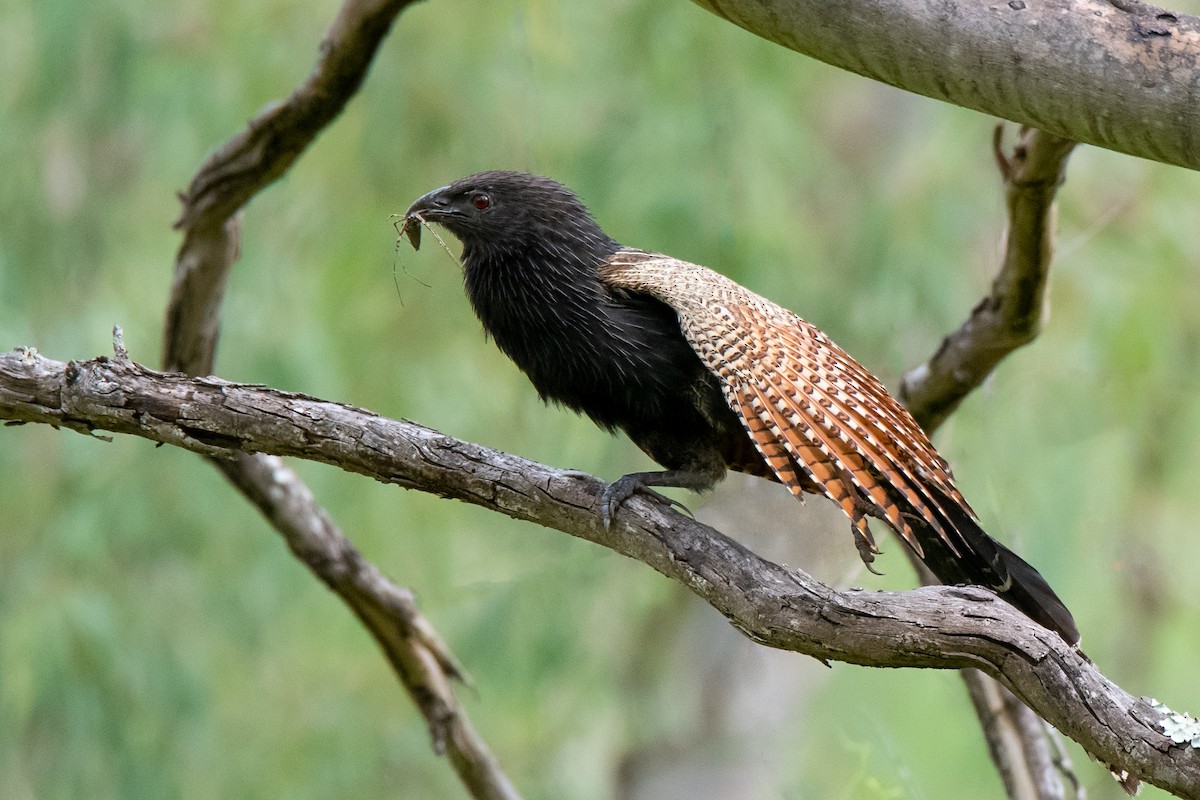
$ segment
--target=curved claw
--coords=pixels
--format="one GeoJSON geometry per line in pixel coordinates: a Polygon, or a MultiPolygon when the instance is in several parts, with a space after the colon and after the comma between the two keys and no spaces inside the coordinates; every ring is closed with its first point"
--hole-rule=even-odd
{"type": "Polygon", "coordinates": [[[685,504],[680,501],[662,494],[654,490],[647,488],[642,488],[643,493],[650,495],[668,507],[672,507],[694,520],[695,516],[685,504]]]}
{"type": "Polygon", "coordinates": [[[884,575],[873,567],[875,555],[881,553],[869,532],[864,524],[861,529],[856,525],[852,527],[856,548],[865,567],[874,575],[884,575]]]}
{"type": "Polygon", "coordinates": [[[600,494],[600,510],[603,526],[607,531],[611,526],[612,520],[619,507],[636,491],[646,488],[644,482],[633,475],[626,475],[606,487],[600,494]]]}

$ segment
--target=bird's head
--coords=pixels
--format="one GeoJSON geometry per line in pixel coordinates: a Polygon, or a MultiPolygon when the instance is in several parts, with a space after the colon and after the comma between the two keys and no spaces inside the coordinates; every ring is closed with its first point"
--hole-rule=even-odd
{"type": "Polygon", "coordinates": [[[600,247],[607,250],[615,244],[600,228],[578,197],[563,185],[550,179],[517,172],[489,171],[471,175],[421,196],[410,207],[404,216],[404,227],[415,247],[419,245],[419,225],[421,221],[441,224],[464,244],[464,259],[468,260],[474,255],[503,255],[566,247],[590,252],[600,247]]]}

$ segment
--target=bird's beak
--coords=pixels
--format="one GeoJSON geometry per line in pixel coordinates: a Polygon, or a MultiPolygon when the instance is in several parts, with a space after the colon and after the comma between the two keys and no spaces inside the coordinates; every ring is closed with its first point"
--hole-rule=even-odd
{"type": "Polygon", "coordinates": [[[444,186],[423,195],[413,202],[405,214],[406,219],[418,214],[427,219],[436,219],[439,214],[444,215],[449,212],[450,206],[449,200],[444,193],[450,186],[444,186]]]}
{"type": "Polygon", "coordinates": [[[450,187],[444,186],[423,195],[413,202],[404,215],[402,225],[399,230],[402,236],[407,236],[415,251],[420,249],[421,238],[421,225],[439,220],[454,213],[444,192],[450,187]]]}

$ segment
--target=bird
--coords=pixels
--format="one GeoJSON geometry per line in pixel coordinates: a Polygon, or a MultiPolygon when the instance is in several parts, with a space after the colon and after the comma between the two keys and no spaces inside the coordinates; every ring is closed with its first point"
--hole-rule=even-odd
{"type": "Polygon", "coordinates": [[[660,253],[624,246],[607,234],[575,193],[557,181],[520,172],[495,170],[476,173],[422,195],[408,208],[398,229],[419,249],[422,225],[438,224],[462,242],[460,258],[466,295],[485,332],[529,379],[542,399],[578,412],[610,432],[621,431],[663,470],[625,474],[600,493],[599,510],[606,527],[629,496],[663,486],[708,491],[731,469],[779,482],[801,501],[809,493],[827,496],[849,517],[855,545],[868,569],[879,549],[867,524],[874,517],[892,528],[942,583],[983,585],[1073,646],[1081,638],[1071,613],[1035,568],[985,532],[955,483],[950,468],[906,408],[889,394],[883,383],[820,330],[788,310],[711,269],[660,253]]]}

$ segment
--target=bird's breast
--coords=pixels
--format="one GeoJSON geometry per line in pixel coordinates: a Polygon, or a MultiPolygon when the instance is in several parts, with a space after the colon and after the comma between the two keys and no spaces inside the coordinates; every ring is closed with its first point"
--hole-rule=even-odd
{"type": "Polygon", "coordinates": [[[487,280],[467,281],[468,296],[485,329],[499,347],[527,375],[543,399],[554,401],[585,414],[604,427],[628,427],[635,422],[692,408],[697,385],[707,385],[709,374],[684,338],[675,311],[649,295],[610,293],[595,277],[552,280],[503,280],[494,270],[487,280]]]}

